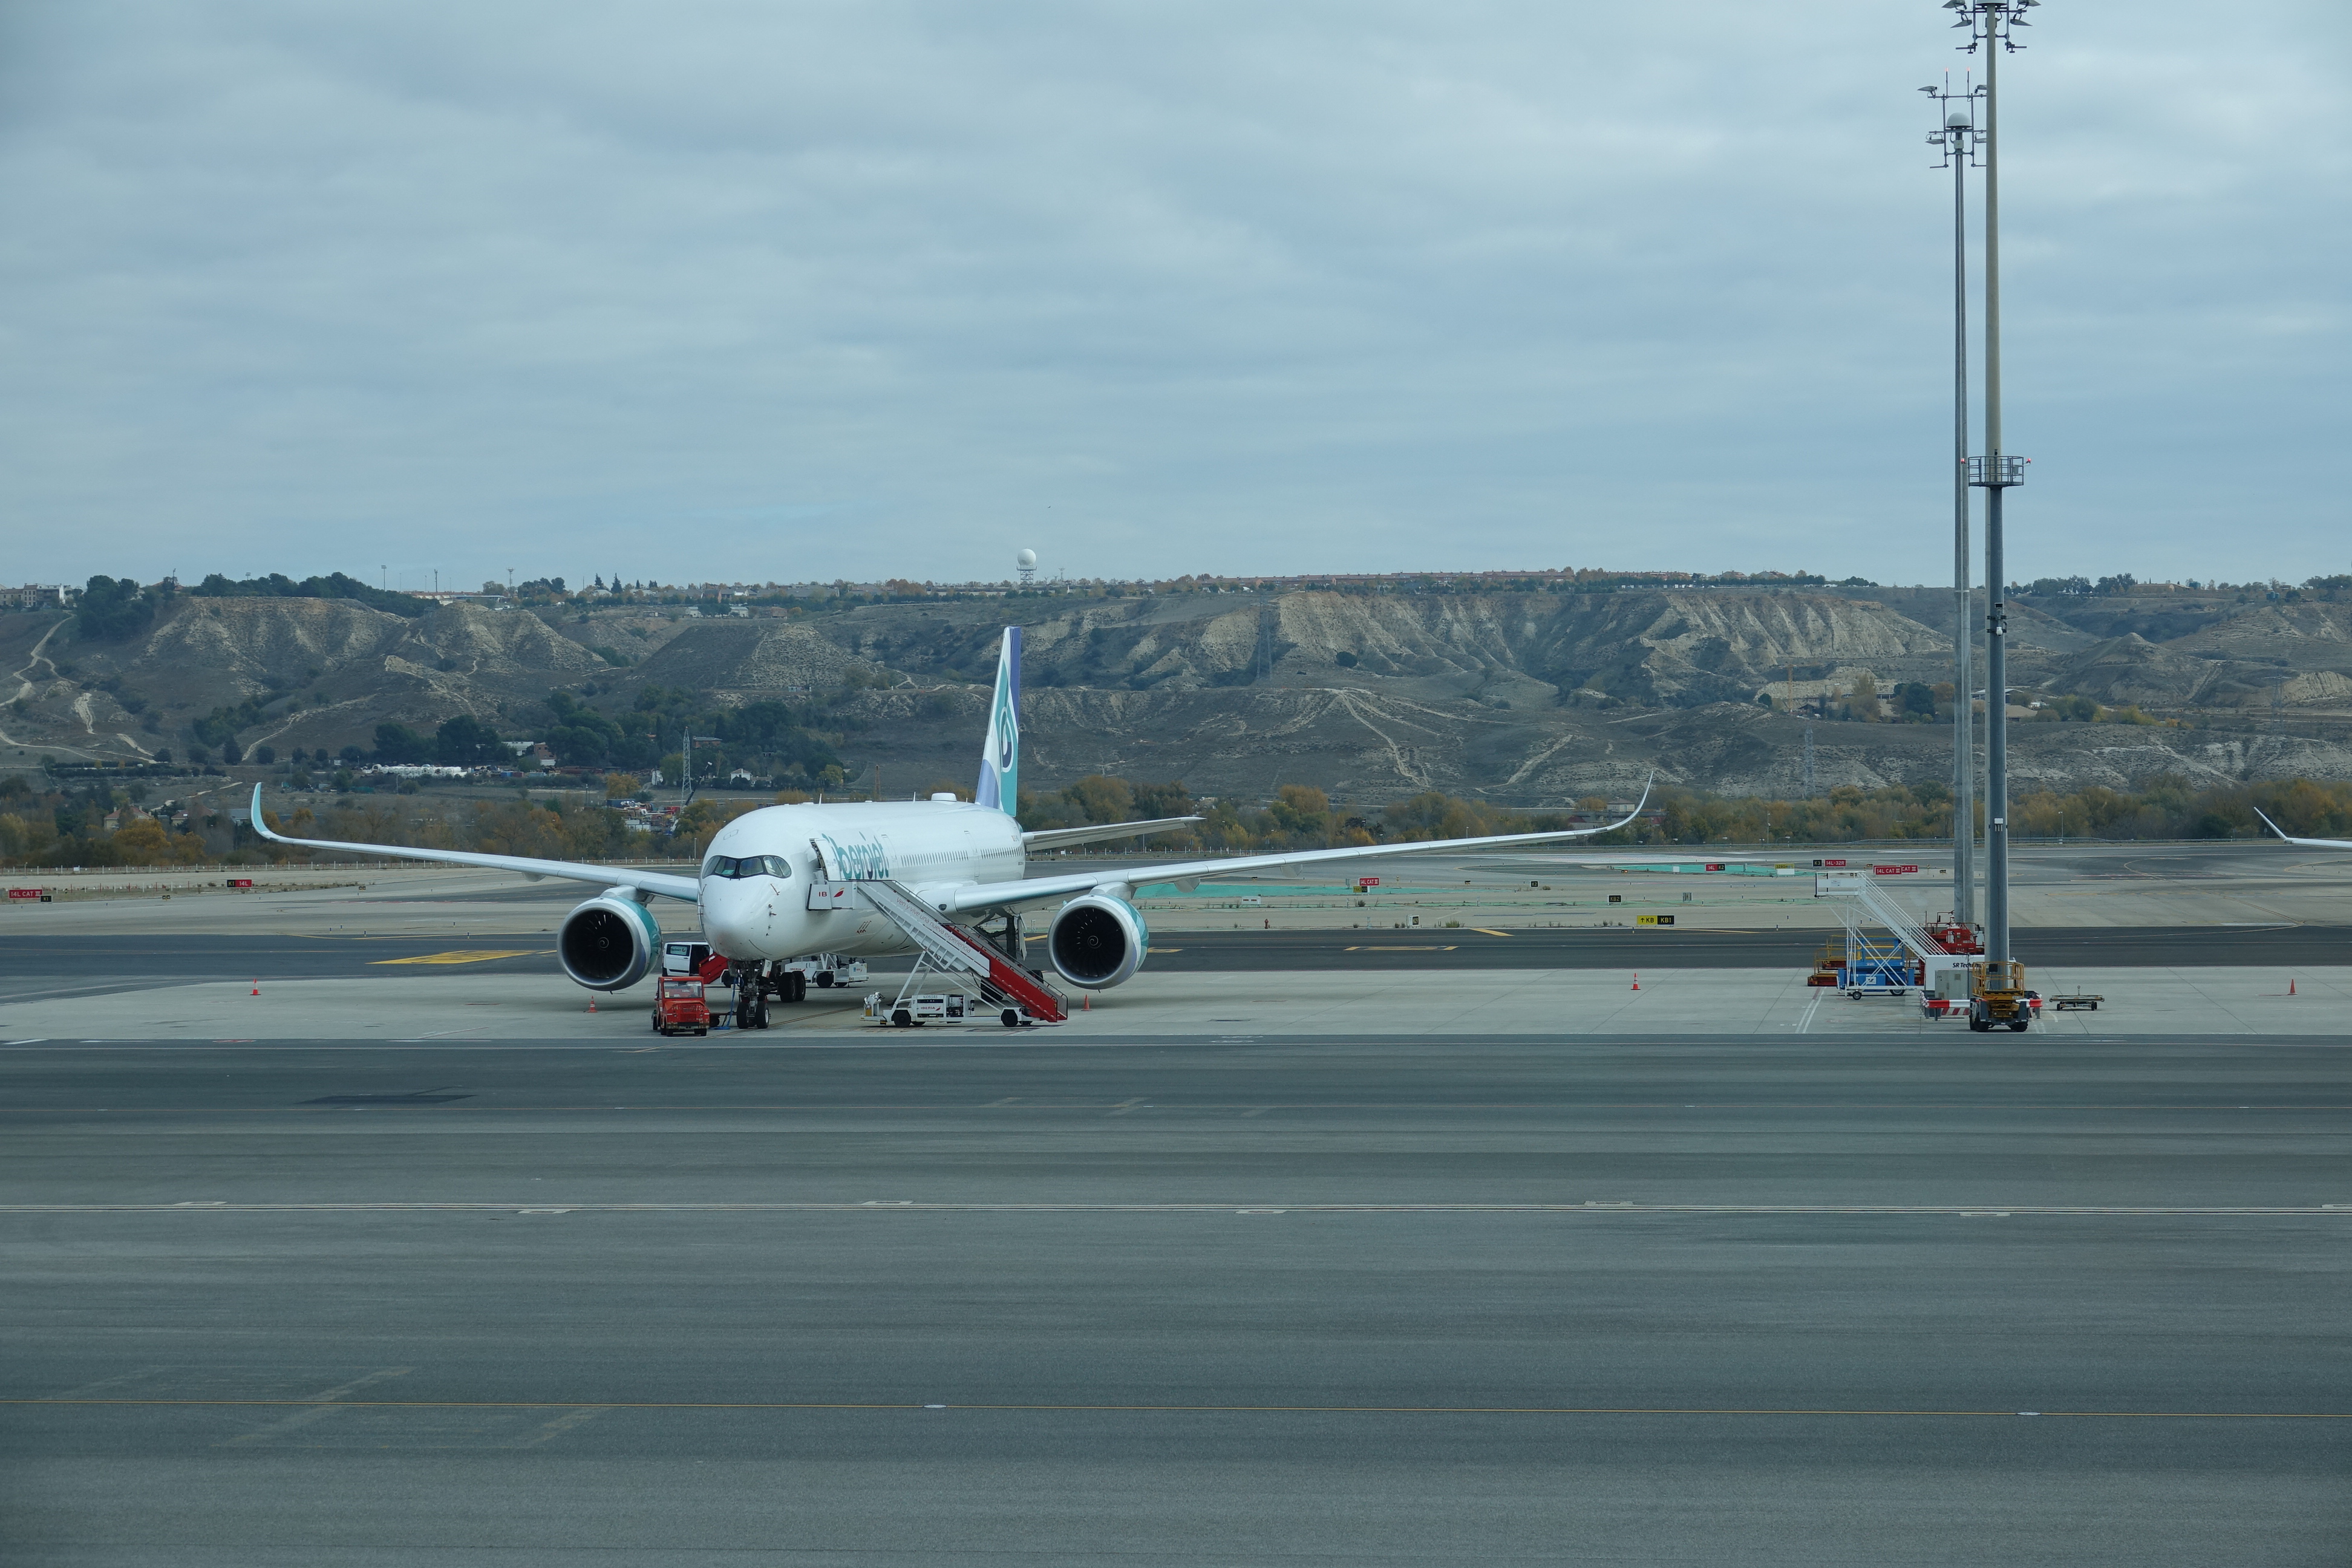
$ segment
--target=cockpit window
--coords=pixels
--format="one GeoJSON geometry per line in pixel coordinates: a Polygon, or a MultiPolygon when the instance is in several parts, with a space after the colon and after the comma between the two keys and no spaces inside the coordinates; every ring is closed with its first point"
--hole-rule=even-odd
{"type": "Polygon", "coordinates": [[[789,859],[782,856],[733,857],[714,855],[706,861],[701,873],[707,878],[736,879],[763,876],[787,879],[792,874],[789,859]]]}

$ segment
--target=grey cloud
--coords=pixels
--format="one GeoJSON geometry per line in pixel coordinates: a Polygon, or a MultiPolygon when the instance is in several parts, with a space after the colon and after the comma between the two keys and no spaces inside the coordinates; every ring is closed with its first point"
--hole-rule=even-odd
{"type": "MultiPolygon", "coordinates": [[[[14,12],[0,85],[0,487],[23,576],[220,569],[443,571],[450,581],[525,571],[774,576],[996,575],[1021,542],[1076,574],[1591,563],[1810,567],[1923,580],[1944,569],[1948,186],[1931,171],[1917,83],[1958,68],[1933,5],[1554,6],[718,5],[330,8],[256,2],[14,12]]],[[[2022,569],[2299,574],[2341,567],[2345,171],[2335,143],[2347,22],[2317,4],[2234,7],[2227,35],[2195,30],[2210,7],[2054,0],[2006,76],[2011,444],[2039,458],[2011,556],[2022,569]]]]}

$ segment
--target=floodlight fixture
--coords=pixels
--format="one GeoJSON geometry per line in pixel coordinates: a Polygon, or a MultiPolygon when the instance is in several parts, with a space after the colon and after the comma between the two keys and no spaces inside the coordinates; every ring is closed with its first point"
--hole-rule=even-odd
{"type": "Polygon", "coordinates": [[[1958,14],[1953,27],[1969,29],[1972,37],[1961,51],[1974,54],[1981,45],[1998,43],[2005,51],[2013,52],[2025,47],[2013,39],[2012,28],[2032,26],[2032,23],[2023,13],[2041,5],[2041,0],[1945,0],[1944,8],[1958,14]]]}

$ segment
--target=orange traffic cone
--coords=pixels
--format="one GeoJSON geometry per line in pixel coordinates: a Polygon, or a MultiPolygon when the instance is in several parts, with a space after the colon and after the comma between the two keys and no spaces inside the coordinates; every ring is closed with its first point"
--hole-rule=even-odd
{"type": "Polygon", "coordinates": [[[1633,975],[1632,988],[1633,991],[1638,992],[1640,988],[1637,971],[1633,975]]]}
{"type": "Polygon", "coordinates": [[[254,981],[250,994],[257,996],[260,994],[257,977],[254,981]]]}
{"type": "Polygon", "coordinates": [[[2294,979],[2291,977],[2290,984],[2290,989],[2288,994],[2292,996],[2296,994],[2295,983],[2294,979]]]}
{"type": "Polygon", "coordinates": [[[1090,1012],[1091,1008],[1091,992],[1085,994],[1082,1007],[1082,1011],[1090,1012]]]}
{"type": "Polygon", "coordinates": [[[587,1012],[593,1014],[597,1011],[596,1005],[592,998],[587,1007],[587,1012]]]}

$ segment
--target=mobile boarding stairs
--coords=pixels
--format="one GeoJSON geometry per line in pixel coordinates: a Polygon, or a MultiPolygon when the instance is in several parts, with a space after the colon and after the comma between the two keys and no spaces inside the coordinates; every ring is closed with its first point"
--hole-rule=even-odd
{"type": "MultiPolygon", "coordinates": [[[[979,932],[940,917],[904,887],[886,879],[862,879],[812,890],[812,899],[827,898],[826,907],[840,907],[844,888],[894,923],[919,948],[916,963],[894,999],[885,1005],[880,991],[866,997],[866,1016],[878,1024],[907,1028],[928,1022],[978,1023],[992,1016],[1006,1028],[1066,1022],[1069,1012],[1061,994],[979,932]]],[[[1019,953],[1019,921],[1007,915],[1004,928],[1007,943],[1019,953]]]]}
{"type": "Polygon", "coordinates": [[[1814,984],[1836,984],[1850,995],[1904,995],[1916,988],[1927,1016],[1961,1016],[1967,1013],[1971,966],[1982,960],[1982,945],[1974,928],[1947,921],[1925,928],[1868,872],[1817,876],[1816,895],[1832,900],[1845,933],[1843,954],[1817,961],[1814,984]]]}

